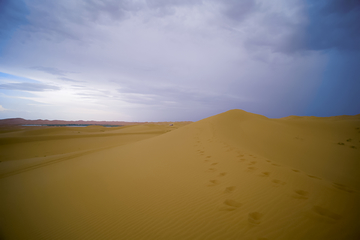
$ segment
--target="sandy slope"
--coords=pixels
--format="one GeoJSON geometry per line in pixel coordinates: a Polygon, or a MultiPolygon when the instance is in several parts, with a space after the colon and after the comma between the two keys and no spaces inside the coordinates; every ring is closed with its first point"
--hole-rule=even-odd
{"type": "Polygon", "coordinates": [[[90,150],[94,150],[127,144],[159,135],[178,128],[187,123],[176,123],[173,127],[168,124],[153,124],[119,127],[112,127],[110,128],[98,126],[80,127],[16,127],[18,128],[3,126],[0,130],[0,155],[1,161],[5,161],[32,158],[43,158],[48,156],[90,150]]]}
{"type": "MultiPolygon", "coordinates": [[[[263,239],[360,239],[360,206],[359,162],[360,156],[360,120],[356,116],[344,119],[332,118],[300,118],[272,119],[238,110],[233,110],[185,126],[173,131],[138,141],[120,142],[111,146],[105,143],[93,151],[89,148],[79,152],[69,151],[59,155],[53,154],[47,164],[26,166],[25,162],[33,159],[8,160],[0,163],[2,169],[7,168],[0,179],[0,219],[2,234],[5,239],[263,239]],[[22,161],[16,168],[10,166],[22,161]]],[[[19,144],[19,152],[25,143],[12,140],[14,145],[19,144]]],[[[97,139],[93,133],[88,133],[90,139],[97,139]]],[[[131,128],[127,128],[129,136],[132,132],[131,128]]],[[[85,136],[81,140],[89,141],[85,136]]],[[[141,132],[147,129],[137,129],[141,132]]]]}

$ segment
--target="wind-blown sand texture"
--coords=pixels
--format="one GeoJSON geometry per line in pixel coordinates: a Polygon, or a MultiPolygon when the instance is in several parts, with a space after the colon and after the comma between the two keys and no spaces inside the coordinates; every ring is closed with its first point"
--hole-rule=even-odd
{"type": "Polygon", "coordinates": [[[150,239],[158,240],[187,239],[240,239],[259,240],[284,239],[288,240],[321,239],[360,239],[360,116],[323,118],[307,117],[290,117],[282,119],[273,119],[239,110],[233,110],[183,126],[177,125],[146,125],[109,129],[99,127],[77,128],[39,128],[35,130],[20,130],[1,133],[0,192],[0,215],[2,239],[150,239]]]}

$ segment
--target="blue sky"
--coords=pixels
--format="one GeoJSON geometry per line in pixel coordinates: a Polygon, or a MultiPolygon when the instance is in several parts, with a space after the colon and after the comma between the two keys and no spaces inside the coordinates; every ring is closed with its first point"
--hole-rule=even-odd
{"type": "Polygon", "coordinates": [[[360,2],[356,0],[273,0],[227,0],[65,0],[2,0],[0,4],[0,118],[20,117],[30,119],[159,121],[197,120],[235,108],[276,118],[291,115],[329,116],[360,114],[360,23],[360,2]]]}

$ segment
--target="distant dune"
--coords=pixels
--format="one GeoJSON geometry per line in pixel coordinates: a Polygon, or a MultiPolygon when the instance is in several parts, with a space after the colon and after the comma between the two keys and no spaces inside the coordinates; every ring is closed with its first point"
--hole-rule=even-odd
{"type": "Polygon", "coordinates": [[[97,126],[78,128],[35,127],[1,128],[0,135],[0,239],[113,239],[180,240],[191,239],[299,240],[360,239],[360,115],[323,118],[293,116],[280,119],[273,119],[239,110],[232,110],[194,123],[186,122],[136,125],[108,128],[97,126]]]}

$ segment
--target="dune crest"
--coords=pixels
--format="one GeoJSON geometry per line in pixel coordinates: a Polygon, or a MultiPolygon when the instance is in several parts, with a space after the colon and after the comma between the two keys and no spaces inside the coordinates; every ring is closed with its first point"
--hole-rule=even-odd
{"type": "Polygon", "coordinates": [[[31,152],[24,154],[7,153],[8,159],[0,163],[3,167],[0,182],[0,214],[1,233],[5,239],[183,239],[346,239],[357,239],[360,235],[358,224],[360,220],[360,180],[358,174],[360,170],[360,122],[357,118],[332,121],[325,119],[312,120],[299,118],[273,119],[239,110],[232,110],[194,123],[175,126],[155,126],[147,125],[127,127],[108,132],[101,132],[101,128],[83,134],[79,137],[69,137],[70,133],[65,134],[51,130],[40,130],[31,134],[27,131],[2,133],[2,148],[34,147],[46,138],[52,139],[47,146],[53,153],[44,160],[33,157],[31,152]],[[73,144],[88,143],[94,148],[84,147],[80,152],[66,144],[70,140],[73,144]],[[63,150],[59,147],[56,143],[63,143],[63,150]],[[4,144],[7,138],[12,141],[4,144]]]}

